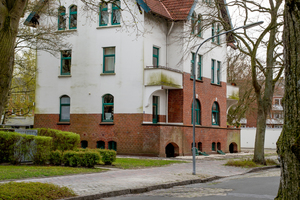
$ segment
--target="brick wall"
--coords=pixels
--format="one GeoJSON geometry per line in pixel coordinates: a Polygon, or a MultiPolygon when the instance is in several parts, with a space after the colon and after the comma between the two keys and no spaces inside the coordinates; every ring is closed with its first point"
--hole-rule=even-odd
{"type": "Polygon", "coordinates": [[[182,123],[183,121],[183,90],[181,89],[177,89],[179,90],[169,90],[168,95],[168,122],[175,123],[182,123]]]}

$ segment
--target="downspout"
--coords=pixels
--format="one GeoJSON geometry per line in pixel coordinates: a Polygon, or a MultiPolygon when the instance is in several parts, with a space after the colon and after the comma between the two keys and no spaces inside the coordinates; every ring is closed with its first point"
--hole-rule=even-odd
{"type": "MultiPolygon", "coordinates": [[[[168,50],[167,50],[168,48],[168,37],[170,34],[172,30],[174,25],[174,21],[172,21],[172,23],[167,35],[166,36],[166,61],[168,61],[168,52],[167,54],[168,50]]],[[[166,123],[168,123],[168,95],[169,91],[168,90],[170,89],[167,89],[166,91],[167,95],[166,93],[167,97],[166,100],[166,123]]],[[[167,66],[168,68],[168,65],[167,66]]]]}

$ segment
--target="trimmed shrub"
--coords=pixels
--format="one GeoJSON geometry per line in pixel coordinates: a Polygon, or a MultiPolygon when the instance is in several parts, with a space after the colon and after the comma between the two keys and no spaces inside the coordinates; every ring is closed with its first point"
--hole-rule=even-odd
{"type": "Polygon", "coordinates": [[[102,149],[95,149],[100,153],[102,162],[106,165],[110,165],[114,162],[116,161],[116,151],[112,150],[102,149]]]}
{"type": "Polygon", "coordinates": [[[98,152],[94,152],[90,151],[91,152],[84,152],[83,160],[82,162],[82,166],[90,167],[90,168],[95,166],[95,165],[99,163],[100,159],[100,154],[98,152]]]}
{"type": "Polygon", "coordinates": [[[36,164],[47,164],[45,163],[49,160],[51,145],[52,147],[52,140],[54,140],[50,137],[36,136],[34,137],[35,147],[35,151],[33,155],[33,162],[36,164]]]}
{"type": "Polygon", "coordinates": [[[42,128],[36,130],[38,130],[38,135],[41,136],[48,136],[53,138],[53,144],[51,150],[53,151],[57,150],[64,151],[71,150],[75,150],[78,146],[80,142],[80,135],[72,132],[69,132],[52,129],[42,128]]]}
{"type": "Polygon", "coordinates": [[[10,162],[14,160],[14,148],[17,141],[19,141],[22,136],[20,133],[0,131],[0,163],[6,162],[10,162]]]}
{"type": "Polygon", "coordinates": [[[51,151],[50,154],[50,160],[49,158],[50,164],[57,165],[61,165],[62,163],[63,155],[61,151],[57,150],[55,151],[51,151]]]}
{"type": "Polygon", "coordinates": [[[100,155],[98,152],[88,151],[65,151],[63,155],[63,161],[66,166],[70,166],[74,167],[78,166],[87,167],[93,167],[98,163],[100,159],[100,155]]]}

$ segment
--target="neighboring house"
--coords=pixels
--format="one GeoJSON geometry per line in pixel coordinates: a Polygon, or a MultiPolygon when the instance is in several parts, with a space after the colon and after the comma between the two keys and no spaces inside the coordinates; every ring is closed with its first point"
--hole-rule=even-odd
{"type": "MultiPolygon", "coordinates": [[[[152,156],[171,157],[179,155],[191,155],[192,135],[192,91],[193,81],[191,77],[191,65],[197,56],[196,71],[196,146],[201,152],[214,153],[219,149],[225,152],[236,152],[240,150],[240,129],[227,129],[226,118],[227,105],[226,80],[226,53],[227,45],[226,36],[216,38],[207,44],[195,55],[196,47],[192,48],[186,36],[193,37],[194,43],[198,44],[206,38],[223,30],[219,23],[212,23],[208,29],[202,30],[202,23],[201,13],[206,12],[210,9],[205,1],[183,0],[131,0],[132,4],[127,4],[133,13],[121,11],[125,6],[123,1],[117,1],[118,6],[104,3],[99,5],[99,15],[94,14],[94,21],[87,23],[81,0],[62,0],[58,18],[58,32],[70,31],[75,33],[67,39],[73,46],[69,49],[62,49],[59,57],[55,57],[46,52],[38,52],[38,66],[34,128],[46,127],[79,133],[82,147],[115,149],[120,154],[148,155],[152,156]],[[136,18],[135,26],[125,26],[125,21],[132,18],[132,13],[136,18]],[[142,36],[132,34],[138,28],[142,36]]],[[[38,24],[43,25],[43,15],[38,24]]],[[[225,11],[223,15],[229,19],[225,11]]],[[[33,20],[29,17],[26,22],[33,20]]],[[[32,12],[31,17],[37,15],[32,12]]]]}
{"type": "MultiPolygon", "coordinates": [[[[266,122],[267,126],[267,128],[282,128],[283,124],[283,117],[284,119],[283,112],[282,100],[284,93],[284,79],[280,79],[276,84],[274,90],[273,98],[272,103],[272,107],[266,122]]],[[[255,102],[250,106],[252,106],[249,110],[246,115],[246,118],[241,121],[241,126],[244,128],[251,128],[256,127],[257,119],[257,115],[256,102],[255,102]]]]}

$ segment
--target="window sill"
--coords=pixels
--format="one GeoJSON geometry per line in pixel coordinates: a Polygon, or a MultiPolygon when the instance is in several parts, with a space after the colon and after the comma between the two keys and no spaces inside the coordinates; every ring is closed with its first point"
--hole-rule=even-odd
{"type": "Polygon", "coordinates": [[[72,77],[72,75],[60,75],[57,77],[61,78],[68,77],[72,77]]]}
{"type": "Polygon", "coordinates": [[[58,33],[69,32],[77,32],[77,29],[67,29],[65,30],[58,30],[54,33],[58,33]]]}
{"type": "MultiPolygon", "coordinates": [[[[200,82],[204,83],[203,82],[203,80],[201,79],[195,79],[195,81],[200,82]]],[[[193,81],[193,78],[192,77],[189,79],[193,81]]]]}
{"type": "Polygon", "coordinates": [[[100,122],[99,126],[100,125],[114,125],[114,122],[100,122]]]}
{"type": "Polygon", "coordinates": [[[112,75],[116,75],[116,73],[101,73],[100,76],[112,75]]]}
{"type": "Polygon", "coordinates": [[[112,28],[121,27],[121,25],[119,24],[117,25],[109,25],[103,26],[99,26],[95,29],[101,29],[112,28]]]}
{"type": "Polygon", "coordinates": [[[211,85],[222,87],[222,85],[220,84],[211,83],[211,85]]]}
{"type": "Polygon", "coordinates": [[[58,122],[57,125],[70,125],[70,122],[58,122]]]}

